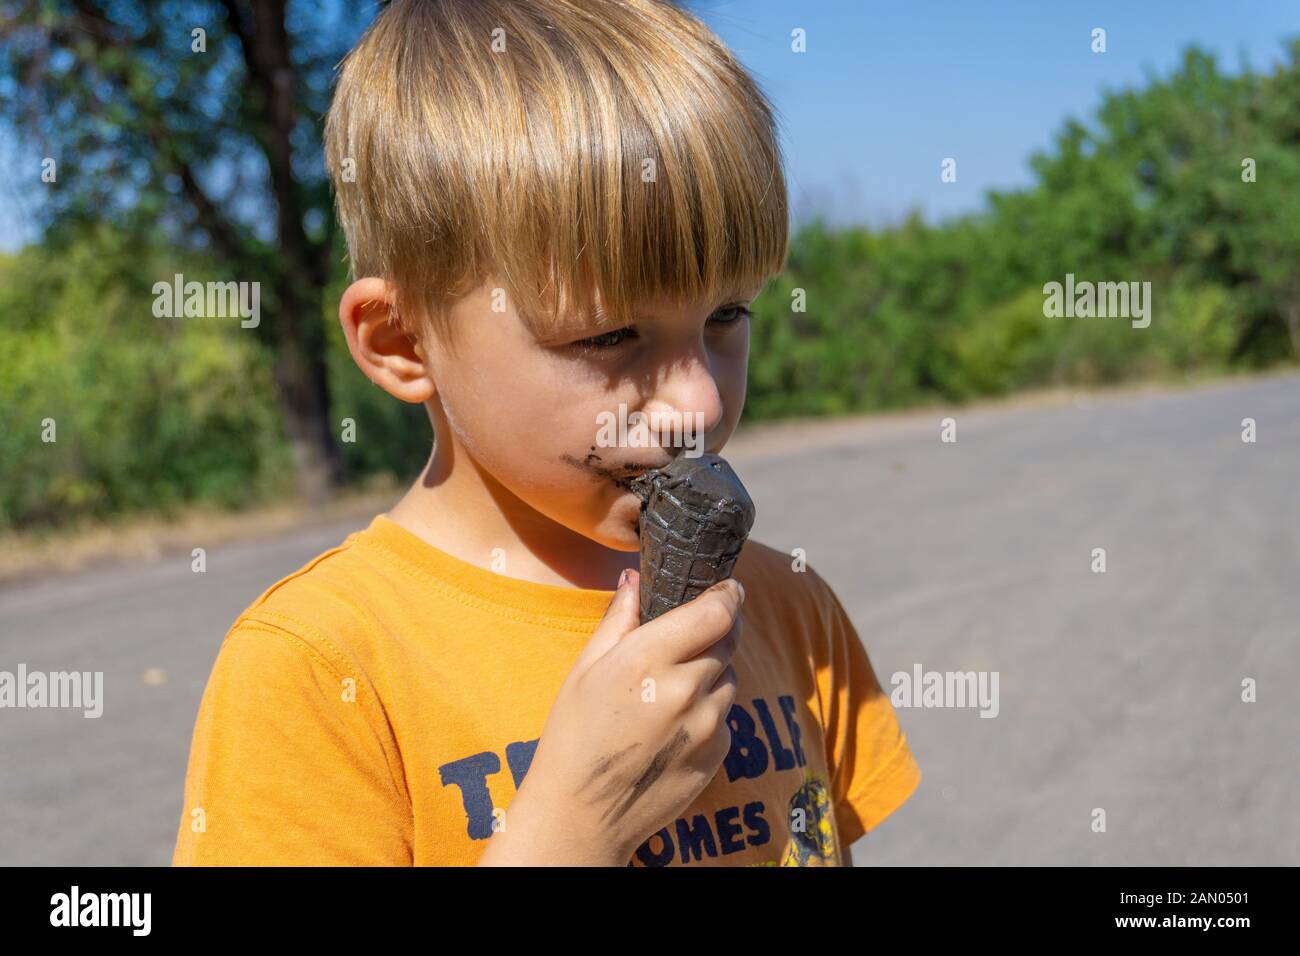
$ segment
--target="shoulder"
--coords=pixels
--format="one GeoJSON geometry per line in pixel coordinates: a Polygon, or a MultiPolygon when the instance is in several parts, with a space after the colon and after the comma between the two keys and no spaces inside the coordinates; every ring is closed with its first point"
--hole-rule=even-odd
{"type": "Polygon", "coordinates": [[[338,701],[357,702],[359,707],[349,710],[364,724],[382,728],[386,723],[382,698],[376,683],[374,627],[365,608],[364,585],[348,587],[362,570],[353,546],[355,533],[271,585],[239,614],[222,639],[205,690],[205,708],[227,723],[238,723],[241,715],[255,715],[262,726],[296,726],[306,723],[321,726],[338,720],[338,701]]]}
{"type": "Polygon", "coordinates": [[[299,568],[270,585],[240,613],[225,636],[223,652],[232,644],[240,644],[237,654],[250,657],[259,651],[283,658],[287,650],[338,677],[356,676],[368,629],[363,610],[367,559],[355,544],[362,532],[351,533],[340,543],[320,553],[299,568]]]}

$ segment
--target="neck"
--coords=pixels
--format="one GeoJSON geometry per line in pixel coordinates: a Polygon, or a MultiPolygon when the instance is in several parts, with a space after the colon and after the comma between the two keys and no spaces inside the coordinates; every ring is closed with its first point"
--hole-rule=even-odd
{"type": "Polygon", "coordinates": [[[478,464],[448,430],[441,432],[449,438],[438,441],[424,472],[388,514],[389,518],[431,545],[463,561],[514,578],[549,585],[598,590],[613,590],[623,568],[637,569],[639,554],[610,549],[552,520],[515,496],[478,464]]]}

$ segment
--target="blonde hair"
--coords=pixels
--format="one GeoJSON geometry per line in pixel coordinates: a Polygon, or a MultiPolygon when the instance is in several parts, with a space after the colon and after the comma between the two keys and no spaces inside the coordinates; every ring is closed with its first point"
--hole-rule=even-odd
{"type": "Polygon", "coordinates": [[[376,275],[395,284],[399,314],[408,331],[452,338],[447,315],[456,298],[496,275],[533,332],[547,332],[572,322],[625,322],[640,299],[717,300],[759,287],[785,267],[788,224],[786,187],[772,107],[751,77],[706,25],[666,0],[397,0],[383,10],[344,61],[325,128],[325,151],[354,278],[376,275]]]}

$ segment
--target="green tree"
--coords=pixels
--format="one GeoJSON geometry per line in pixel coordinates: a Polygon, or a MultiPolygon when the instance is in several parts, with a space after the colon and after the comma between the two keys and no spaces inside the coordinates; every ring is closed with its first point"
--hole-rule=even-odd
{"type": "Polygon", "coordinates": [[[320,127],[332,87],[332,70],[366,20],[360,1],[339,3],[328,18],[313,4],[291,4],[285,0],[137,0],[0,0],[0,116],[27,132],[58,165],[42,211],[48,245],[58,247],[87,222],[105,222],[144,244],[173,243],[177,249],[204,252],[221,271],[222,280],[260,281],[265,318],[258,331],[273,350],[276,391],[301,489],[311,499],[319,499],[344,480],[344,463],[331,424],[321,296],[341,255],[320,144],[320,127]]]}

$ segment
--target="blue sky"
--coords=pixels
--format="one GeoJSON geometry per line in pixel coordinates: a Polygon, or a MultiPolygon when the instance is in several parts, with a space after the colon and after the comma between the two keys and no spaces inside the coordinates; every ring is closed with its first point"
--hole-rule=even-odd
{"type": "MultiPolygon", "coordinates": [[[[987,188],[1012,188],[1029,183],[1028,156],[1047,147],[1067,116],[1089,117],[1104,89],[1141,85],[1149,70],[1164,76],[1178,63],[1182,48],[1193,42],[1214,52],[1225,69],[1266,68],[1283,57],[1283,38],[1300,35],[1300,0],[1009,0],[981,3],[970,0],[690,0],[690,5],[750,68],[779,111],[792,208],[798,221],[820,211],[832,223],[890,224],[917,207],[931,222],[979,208],[987,188]],[[957,183],[941,183],[938,164],[946,157],[957,158],[957,183]],[[1106,29],[1107,53],[1091,52],[1091,30],[1106,29]],[[791,29],[806,30],[807,52],[791,52],[791,29]]],[[[11,249],[34,236],[22,224],[36,176],[0,177],[0,249],[11,249]]],[[[15,170],[35,162],[21,143],[0,142],[0,168],[15,170]]]]}
{"type": "Polygon", "coordinates": [[[1068,115],[1086,119],[1098,105],[1103,89],[1142,85],[1149,70],[1164,76],[1180,61],[1182,48],[1193,42],[1217,54],[1221,67],[1236,73],[1245,62],[1258,71],[1284,58],[1283,38],[1300,35],[1300,0],[1129,0],[973,2],[953,0],[694,0],[692,5],[753,72],[782,114],[792,207],[797,212],[820,206],[830,221],[891,222],[917,206],[931,221],[979,208],[987,189],[1029,184],[1028,156],[1048,146],[1068,115]],[[941,183],[939,165],[943,157],[957,158],[957,183],[941,183]],[[797,26],[806,29],[807,53],[790,53],[790,30],[797,26]],[[1092,28],[1105,28],[1107,53],[1091,52],[1092,28]]]}

